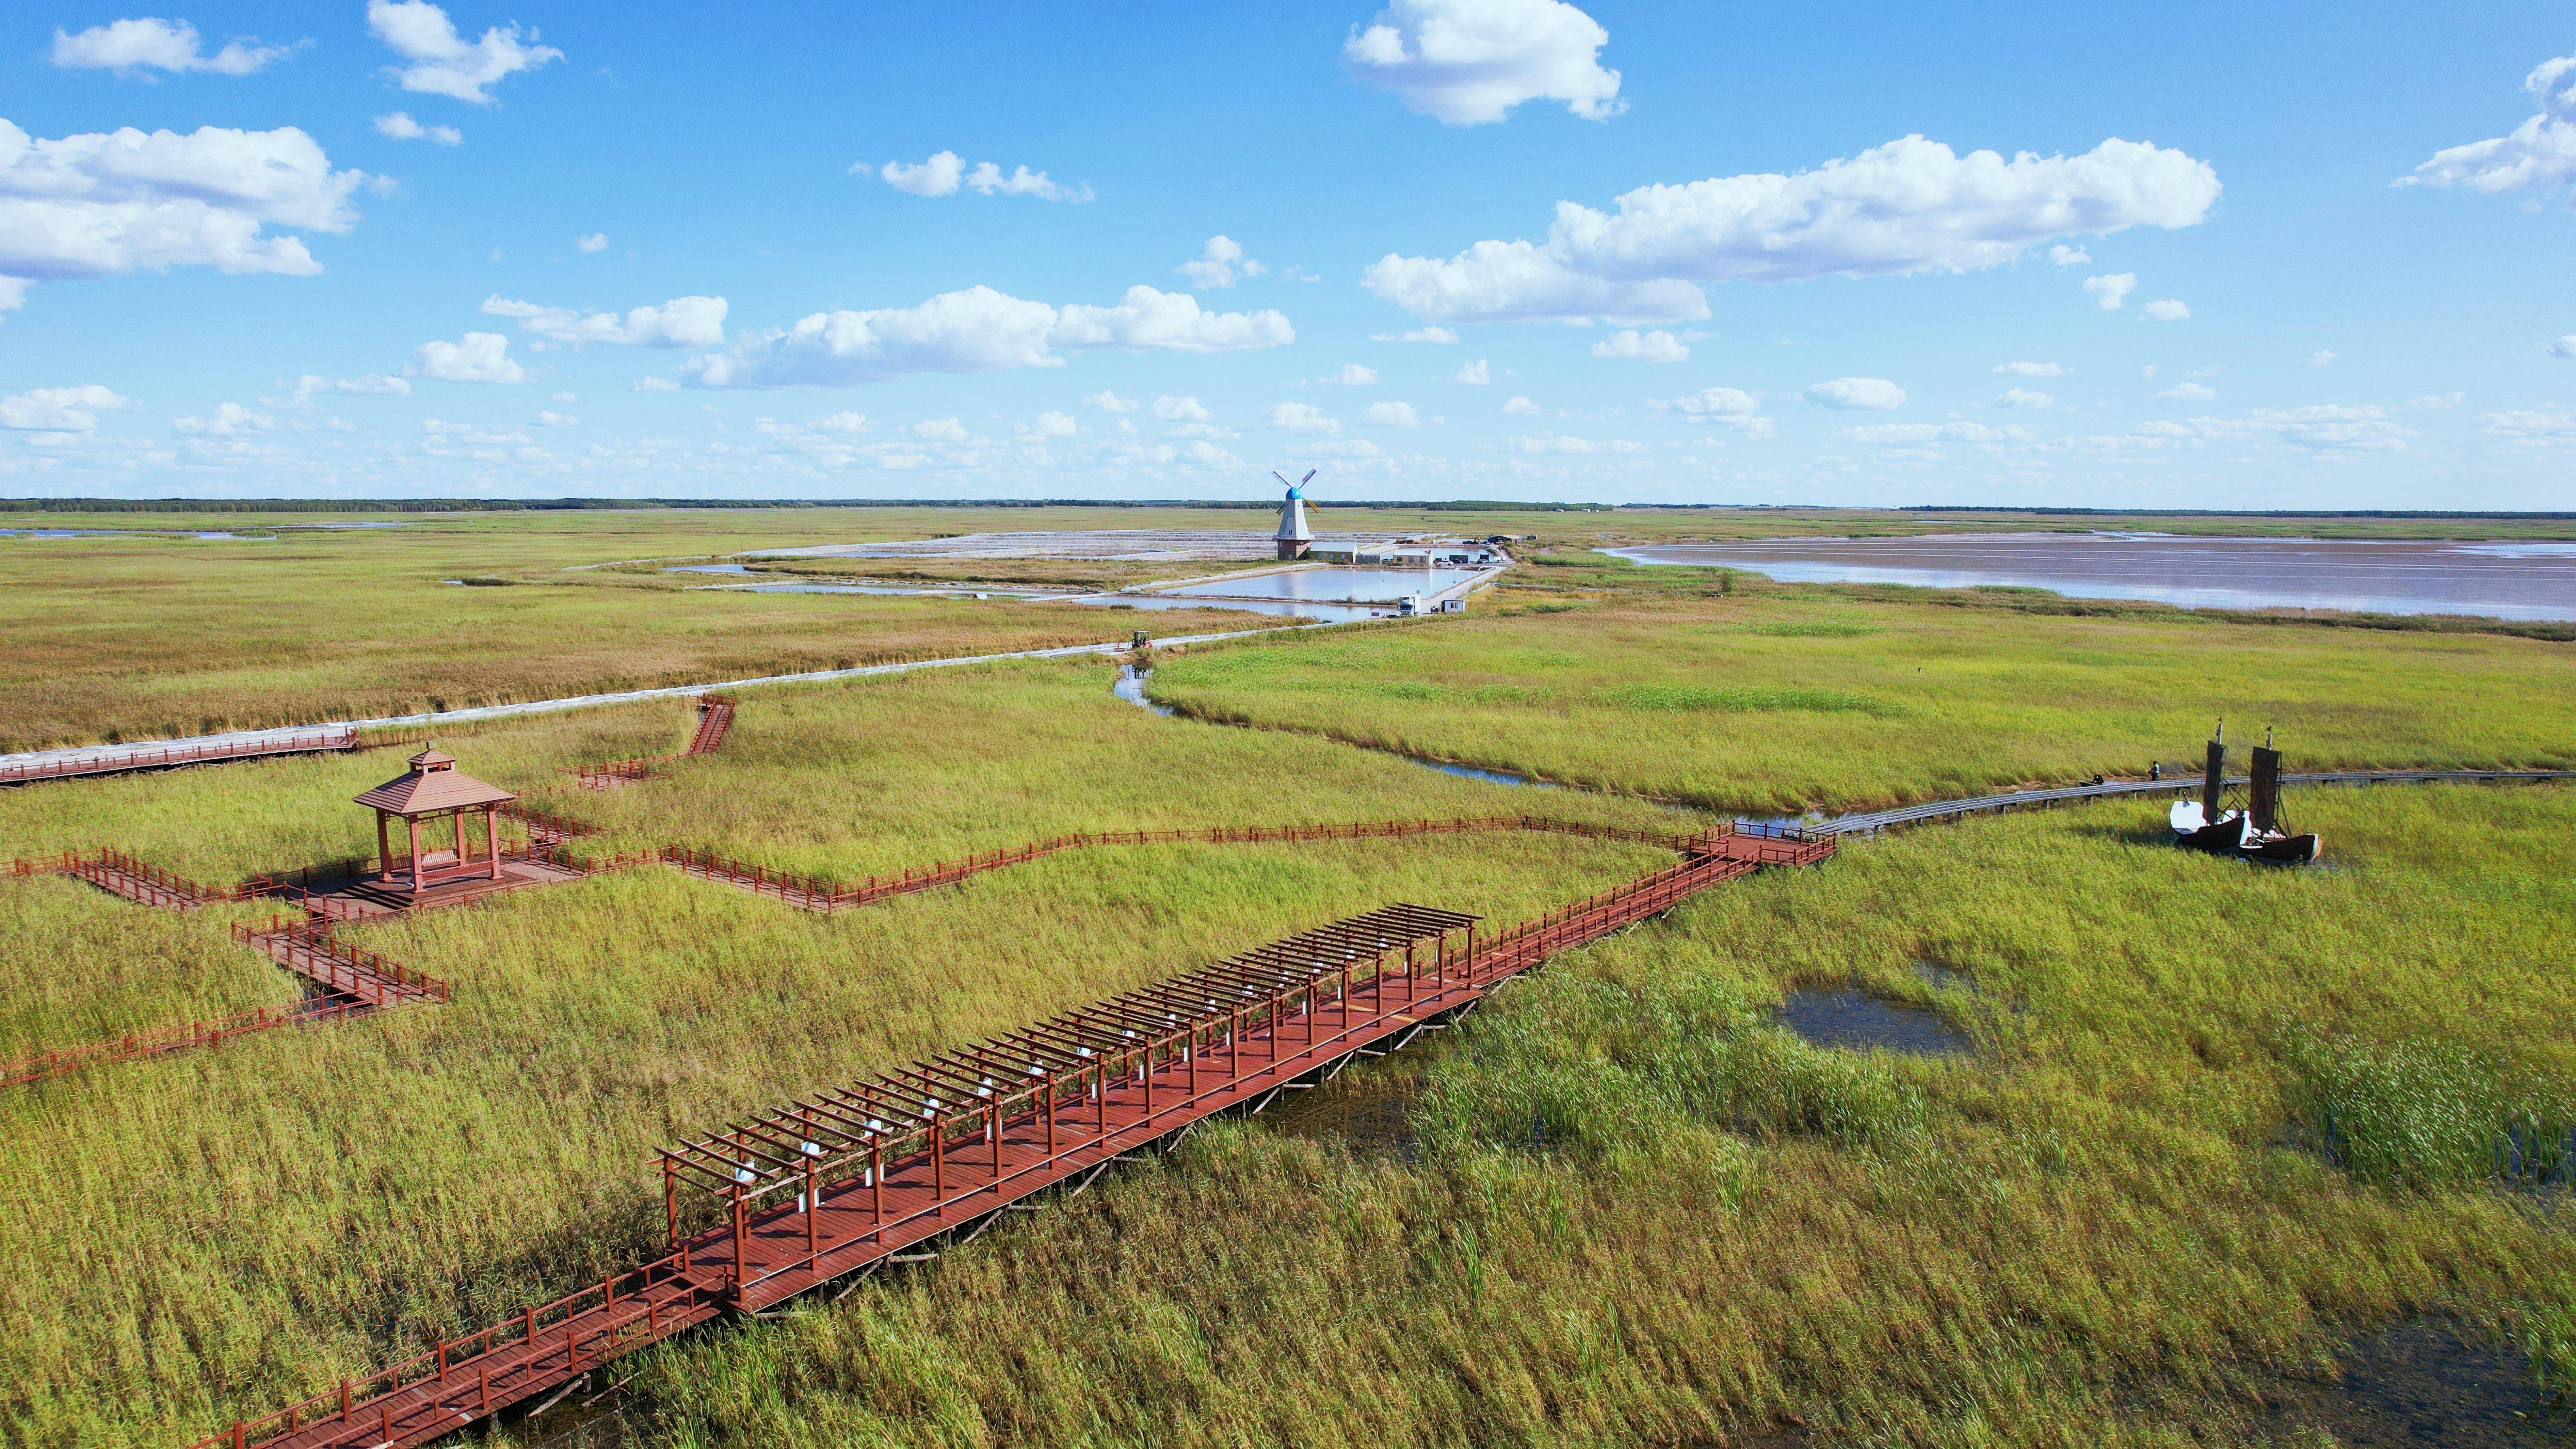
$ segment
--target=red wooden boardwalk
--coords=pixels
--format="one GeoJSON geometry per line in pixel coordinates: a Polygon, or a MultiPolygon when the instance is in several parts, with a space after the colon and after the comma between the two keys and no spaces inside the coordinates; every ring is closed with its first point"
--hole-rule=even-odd
{"type": "Polygon", "coordinates": [[[1088,1179],[1122,1156],[1170,1138],[1215,1113],[1254,1104],[1360,1050],[1391,1050],[1558,951],[1591,942],[1765,864],[1811,864],[1833,853],[1833,841],[1723,831],[1692,839],[1684,861],[1497,936],[1478,936],[1473,918],[1415,905],[1383,908],[873,1080],[820,1091],[775,1111],[670,1149],[661,1156],[673,1251],[643,1267],[255,1421],[243,1421],[196,1447],[416,1445],[565,1385],[605,1360],[727,1313],[759,1312],[826,1283],[891,1262],[917,1261],[930,1239],[976,1233],[1001,1210],[1057,1185],[1088,1179]],[[713,1210],[719,1225],[683,1239],[680,1228],[713,1210]]]}

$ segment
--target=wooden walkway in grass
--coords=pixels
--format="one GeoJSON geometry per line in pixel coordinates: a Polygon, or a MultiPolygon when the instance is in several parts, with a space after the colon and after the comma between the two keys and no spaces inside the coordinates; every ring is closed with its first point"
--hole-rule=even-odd
{"type": "Polygon", "coordinates": [[[325,752],[345,752],[358,748],[357,731],[350,726],[330,726],[286,733],[263,733],[201,743],[123,749],[99,748],[70,751],[0,764],[0,786],[96,777],[207,764],[325,752]]]}
{"type": "MultiPolygon", "coordinates": [[[[2132,796],[2188,796],[2204,788],[2199,777],[2164,780],[2111,780],[2088,784],[2007,792],[1849,814],[1803,826],[1809,833],[1836,836],[1871,835],[1918,824],[2075,802],[2132,796]]],[[[2385,784],[2536,783],[2576,779],[2576,770],[2418,770],[2305,772],[2283,775],[2285,785],[2369,786],[2385,784]]],[[[2242,786],[2248,782],[2242,777],[2230,777],[2228,784],[2242,786]]]]}
{"type": "Polygon", "coordinates": [[[1508,931],[1480,935],[1472,915],[1401,903],[1312,929],[1212,965],[927,1061],[827,1089],[666,1149],[660,1156],[668,1231],[666,1256],[258,1419],[237,1422],[196,1449],[419,1445],[570,1385],[606,1361],[720,1316],[765,1313],[799,1296],[893,1263],[919,1262],[1054,1188],[1079,1190],[1123,1156],[1170,1143],[1211,1115],[1263,1106],[1279,1092],[1315,1081],[1358,1053],[1381,1054],[1442,1026],[1551,954],[1590,943],[1763,866],[1813,864],[1833,854],[1835,842],[1777,830],[1688,837],[1680,862],[1508,931]]]}

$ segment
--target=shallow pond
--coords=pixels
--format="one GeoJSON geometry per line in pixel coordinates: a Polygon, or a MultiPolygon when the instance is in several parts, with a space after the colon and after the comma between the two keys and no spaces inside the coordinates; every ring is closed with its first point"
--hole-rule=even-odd
{"type": "Polygon", "coordinates": [[[1954,1056],[1973,1053],[1974,1041],[1933,1009],[1881,1000],[1850,985],[1829,990],[1802,990],[1789,993],[1779,1014],[1779,1021],[1813,1045],[1831,1048],[1883,1050],[1903,1055],[1954,1056]]]}
{"type": "Polygon", "coordinates": [[[2532,1380],[2530,1359],[2518,1349],[2448,1320],[2423,1317],[2357,1339],[2338,1355],[2336,1378],[2283,1375],[2263,1392],[2265,1426],[2283,1433],[2323,1430],[2343,1449],[2469,1449],[2519,1449],[2576,1445],[2576,1413],[2546,1403],[2532,1380]]]}
{"type": "Polygon", "coordinates": [[[1640,547],[1608,551],[1643,564],[1725,566],[1791,582],[1886,583],[1945,588],[2034,586],[2070,596],[2152,601],[2197,608],[2302,608],[2409,614],[2461,614],[2520,620],[2576,620],[2576,542],[2450,542],[2178,537],[2169,534],[1944,534],[1903,538],[1767,540],[1640,547]]]}
{"type": "Polygon", "coordinates": [[[1429,595],[1476,579],[1481,571],[1450,569],[1384,569],[1331,566],[1209,580],[1161,591],[1167,596],[1244,599],[1277,599],[1390,605],[1410,595],[1429,595]]]}

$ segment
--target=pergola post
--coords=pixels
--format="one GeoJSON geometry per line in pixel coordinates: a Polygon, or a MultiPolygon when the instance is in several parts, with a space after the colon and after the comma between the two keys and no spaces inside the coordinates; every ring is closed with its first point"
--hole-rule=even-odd
{"type": "Polygon", "coordinates": [[[497,834],[497,807],[486,806],[484,812],[489,863],[489,878],[497,882],[502,878],[501,855],[497,834]]]}
{"type": "Polygon", "coordinates": [[[378,828],[380,869],[378,879],[389,883],[392,877],[390,852],[389,819],[386,811],[379,807],[375,811],[378,828]]]}
{"type": "Polygon", "coordinates": [[[470,858],[467,841],[465,810],[459,809],[453,813],[452,819],[457,867],[461,871],[467,864],[470,858]]]}
{"type": "Polygon", "coordinates": [[[424,870],[418,817],[406,817],[410,846],[410,891],[417,896],[424,888],[424,870]]]}

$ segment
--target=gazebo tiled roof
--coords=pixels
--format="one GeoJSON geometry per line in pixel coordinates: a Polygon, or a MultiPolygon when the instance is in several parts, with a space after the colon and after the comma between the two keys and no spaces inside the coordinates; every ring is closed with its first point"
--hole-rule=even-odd
{"type": "Polygon", "coordinates": [[[515,801],[516,794],[457,771],[453,757],[433,748],[409,758],[410,771],[355,798],[356,803],[400,816],[410,817],[515,801]]]}

